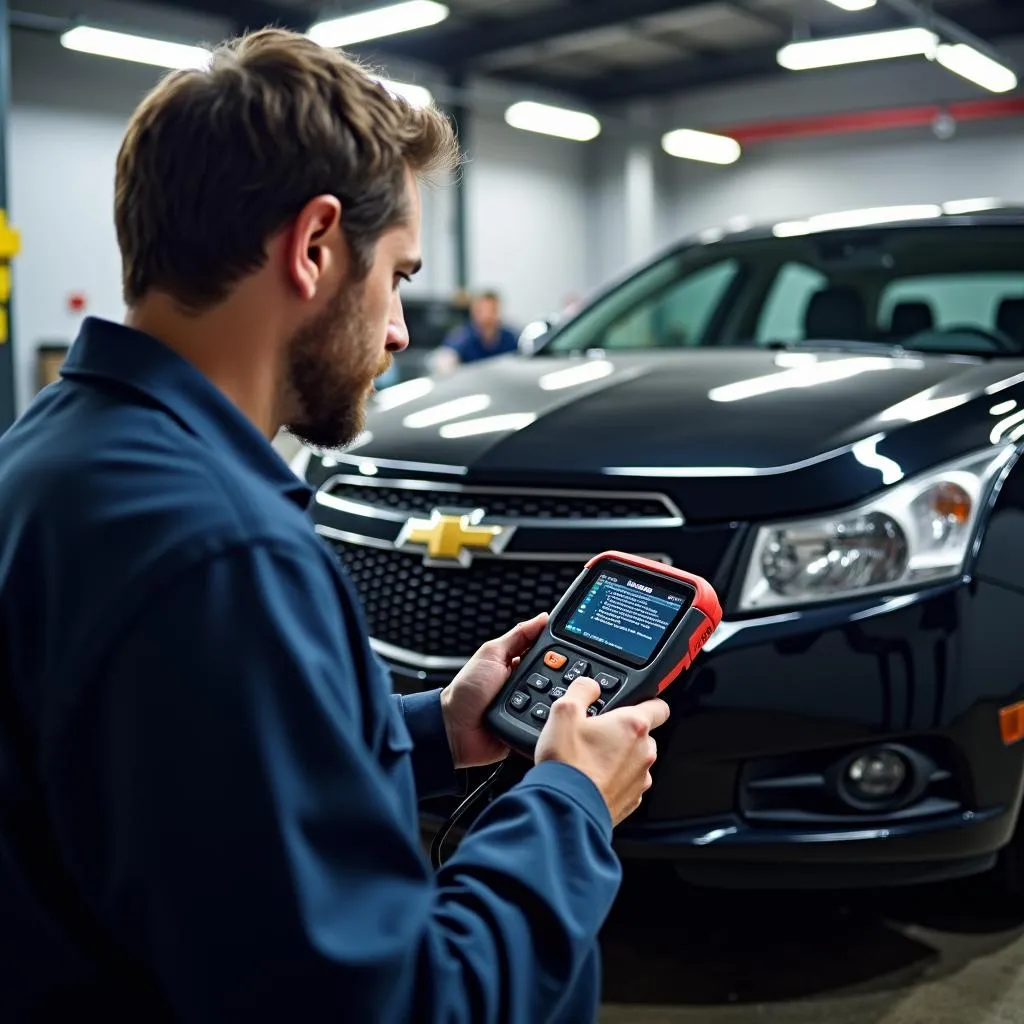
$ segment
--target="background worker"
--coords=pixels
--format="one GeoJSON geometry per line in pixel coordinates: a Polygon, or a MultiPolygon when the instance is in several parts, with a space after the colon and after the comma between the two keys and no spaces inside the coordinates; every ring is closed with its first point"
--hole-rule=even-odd
{"type": "Polygon", "coordinates": [[[438,374],[450,373],[460,365],[472,363],[517,351],[518,341],[516,334],[503,322],[500,296],[495,291],[484,291],[474,296],[470,304],[468,321],[450,333],[436,352],[432,354],[431,369],[438,374]]]}

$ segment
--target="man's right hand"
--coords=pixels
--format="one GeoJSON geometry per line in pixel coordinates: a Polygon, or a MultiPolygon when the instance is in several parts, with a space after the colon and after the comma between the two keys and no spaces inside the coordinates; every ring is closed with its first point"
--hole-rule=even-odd
{"type": "Polygon", "coordinates": [[[552,705],[549,718],[540,735],[535,753],[535,763],[551,760],[562,762],[576,768],[592,780],[603,796],[616,826],[635,811],[652,782],[650,771],[657,757],[657,745],[650,732],[665,722],[669,716],[669,707],[663,700],[655,698],[637,705],[614,709],[593,717],[587,717],[587,707],[601,696],[600,686],[590,678],[579,678],[571,684],[564,695],[552,705]]]}

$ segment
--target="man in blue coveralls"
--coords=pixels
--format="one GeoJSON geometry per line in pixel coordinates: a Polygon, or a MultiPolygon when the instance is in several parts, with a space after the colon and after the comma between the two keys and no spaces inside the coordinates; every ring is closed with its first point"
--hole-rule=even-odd
{"type": "Polygon", "coordinates": [[[468,322],[452,331],[433,355],[433,370],[438,373],[450,372],[459,365],[477,362],[497,356],[516,352],[518,348],[518,338],[502,321],[500,296],[494,291],[486,291],[474,296],[470,306],[470,316],[468,322]]]}
{"type": "Polygon", "coordinates": [[[417,798],[456,791],[456,769],[498,762],[508,751],[482,727],[482,713],[545,621],[540,617],[485,645],[444,690],[400,698],[368,645],[361,611],[338,561],[317,536],[306,512],[311,495],[269,443],[283,424],[315,446],[343,445],[359,433],[371,383],[407,340],[398,285],[420,266],[419,178],[458,159],[450,126],[436,111],[410,109],[339,54],[294,34],[269,29],[223,45],[206,68],[171,73],[141,102],[117,159],[115,212],[127,313],[124,323],[87,320],[56,383],[44,391],[0,442],[0,1014],[5,1024],[29,1021],[180,1022],[586,1022],[596,1016],[601,980],[596,938],[620,883],[611,828],[639,806],[657,753],[651,733],[669,714],[661,700],[588,719],[597,684],[579,679],[555,707],[526,777],[487,808],[440,873],[433,874],[418,836],[417,798]]]}

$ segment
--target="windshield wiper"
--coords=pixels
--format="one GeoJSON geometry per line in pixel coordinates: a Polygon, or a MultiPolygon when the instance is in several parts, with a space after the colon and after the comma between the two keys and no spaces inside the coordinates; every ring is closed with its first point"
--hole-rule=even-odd
{"type": "Polygon", "coordinates": [[[904,346],[894,343],[839,339],[841,340],[831,340],[807,339],[791,341],[772,341],[760,346],[769,350],[782,351],[813,348],[831,350],[864,352],[893,355],[905,354],[908,350],[904,346]]]}

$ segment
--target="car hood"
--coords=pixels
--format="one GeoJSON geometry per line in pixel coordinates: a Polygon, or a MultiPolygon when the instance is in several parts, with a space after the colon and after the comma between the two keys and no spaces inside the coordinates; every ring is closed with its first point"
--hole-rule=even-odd
{"type": "Polygon", "coordinates": [[[589,358],[507,357],[465,367],[446,379],[411,381],[380,393],[368,417],[365,434],[348,450],[348,457],[378,462],[380,466],[545,486],[555,482],[623,487],[663,480],[662,489],[682,494],[680,505],[692,517],[748,516],[798,508],[830,507],[879,487],[878,455],[898,453],[904,474],[934,463],[947,446],[967,448],[992,429],[986,418],[997,389],[1013,394],[1024,360],[986,360],[962,357],[848,351],[768,351],[753,349],[710,349],[668,353],[646,352],[589,358]],[[852,478],[845,487],[835,483],[837,460],[849,462],[852,478]],[[876,467],[866,467],[857,443],[870,445],[876,467]],[[942,432],[935,417],[959,416],[956,427],[942,432]],[[963,423],[980,422],[973,435],[963,423]]]}

